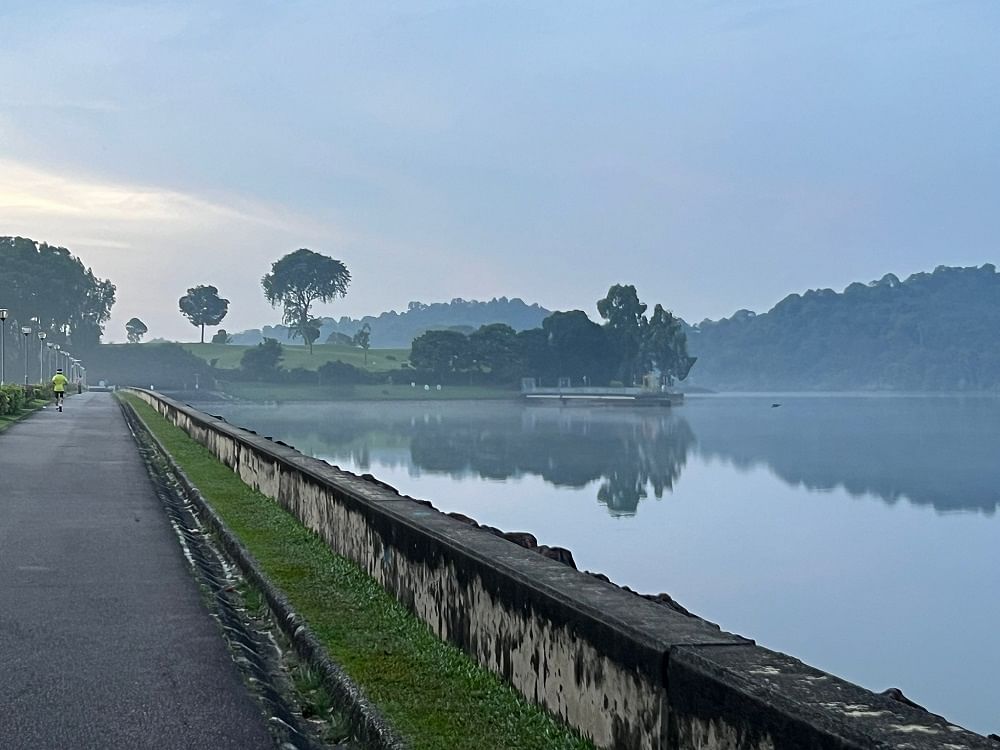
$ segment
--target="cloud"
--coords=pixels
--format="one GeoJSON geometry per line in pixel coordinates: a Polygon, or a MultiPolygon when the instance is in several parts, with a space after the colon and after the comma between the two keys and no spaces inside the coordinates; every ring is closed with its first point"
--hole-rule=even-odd
{"type": "MultiPolygon", "coordinates": [[[[112,183],[54,173],[15,162],[0,159],[0,219],[11,221],[39,219],[77,218],[92,222],[112,222],[130,225],[170,222],[177,229],[177,225],[202,226],[207,222],[244,222],[278,230],[299,229],[310,222],[303,217],[294,217],[284,210],[243,199],[231,198],[223,203],[210,200],[188,193],[156,187],[112,183]]],[[[314,233],[320,227],[314,226],[310,228],[314,233]]]]}
{"type": "MultiPolygon", "coordinates": [[[[190,331],[176,313],[177,299],[188,286],[212,282],[223,290],[259,290],[259,280],[271,262],[283,252],[311,243],[330,244],[354,241],[350,232],[275,205],[236,196],[204,196],[157,186],[127,184],[56,172],[19,162],[0,159],[0,234],[20,235],[70,248],[101,277],[110,278],[118,287],[118,301],[107,330],[109,339],[121,341],[124,321],[136,314],[145,320],[154,336],[190,336],[190,331]]],[[[260,295],[249,292],[230,296],[240,304],[226,324],[256,325],[274,316],[260,295]]]]}

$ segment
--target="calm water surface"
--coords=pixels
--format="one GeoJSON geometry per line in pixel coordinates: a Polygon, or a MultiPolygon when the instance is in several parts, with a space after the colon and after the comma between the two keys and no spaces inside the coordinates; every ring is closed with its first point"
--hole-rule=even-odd
{"type": "Polygon", "coordinates": [[[571,548],[580,568],[605,573],[615,581],[645,592],[665,591],[694,612],[769,646],[878,691],[894,685],[918,702],[960,724],[982,732],[1000,732],[1000,399],[957,397],[771,396],[694,397],[673,412],[656,409],[525,406],[515,402],[349,403],[280,406],[216,405],[208,410],[354,472],[370,472],[406,493],[506,530],[527,530],[543,543],[571,548]]]}

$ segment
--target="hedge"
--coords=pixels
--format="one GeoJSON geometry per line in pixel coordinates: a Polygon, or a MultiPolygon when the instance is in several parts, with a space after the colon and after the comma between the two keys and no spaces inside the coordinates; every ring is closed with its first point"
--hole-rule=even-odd
{"type": "Polygon", "coordinates": [[[13,384],[0,387],[0,416],[16,416],[34,400],[52,400],[52,388],[51,384],[22,386],[13,384]]]}

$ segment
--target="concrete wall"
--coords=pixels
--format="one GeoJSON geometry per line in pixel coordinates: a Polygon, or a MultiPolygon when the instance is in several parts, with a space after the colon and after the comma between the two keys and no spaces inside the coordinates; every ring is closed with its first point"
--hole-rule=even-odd
{"type": "Polygon", "coordinates": [[[355,561],[443,638],[455,644],[603,748],[667,749],[888,748],[998,749],[989,740],[952,726],[942,719],[867,691],[711,625],[635,595],[438,512],[379,483],[346,472],[154,393],[135,391],[146,402],[204,446],[254,488],[272,498],[324,538],[334,551],[355,561]]]}

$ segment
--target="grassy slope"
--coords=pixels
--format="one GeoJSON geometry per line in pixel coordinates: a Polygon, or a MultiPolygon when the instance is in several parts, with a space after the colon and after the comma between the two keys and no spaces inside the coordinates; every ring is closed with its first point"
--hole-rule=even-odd
{"type": "MultiPolygon", "coordinates": [[[[284,346],[284,358],[280,364],[286,369],[302,368],[314,371],[327,362],[333,360],[338,360],[372,372],[383,372],[396,369],[409,357],[409,349],[369,349],[366,365],[363,349],[341,345],[323,344],[314,346],[314,352],[311,356],[307,347],[286,345],[282,342],[284,346]],[[386,359],[387,356],[395,357],[395,360],[386,359]]],[[[209,362],[217,358],[216,366],[223,369],[234,369],[238,367],[243,353],[251,347],[233,345],[192,343],[181,345],[187,350],[209,362]]]]}
{"type": "Polygon", "coordinates": [[[294,607],[303,615],[334,658],[357,681],[416,750],[565,748],[583,750],[593,746],[572,734],[458,650],[442,642],[350,561],[337,555],[275,503],[251,489],[207,451],[134,397],[127,397],[233,531],[241,538],[277,586],[283,589],[294,607]]]}

